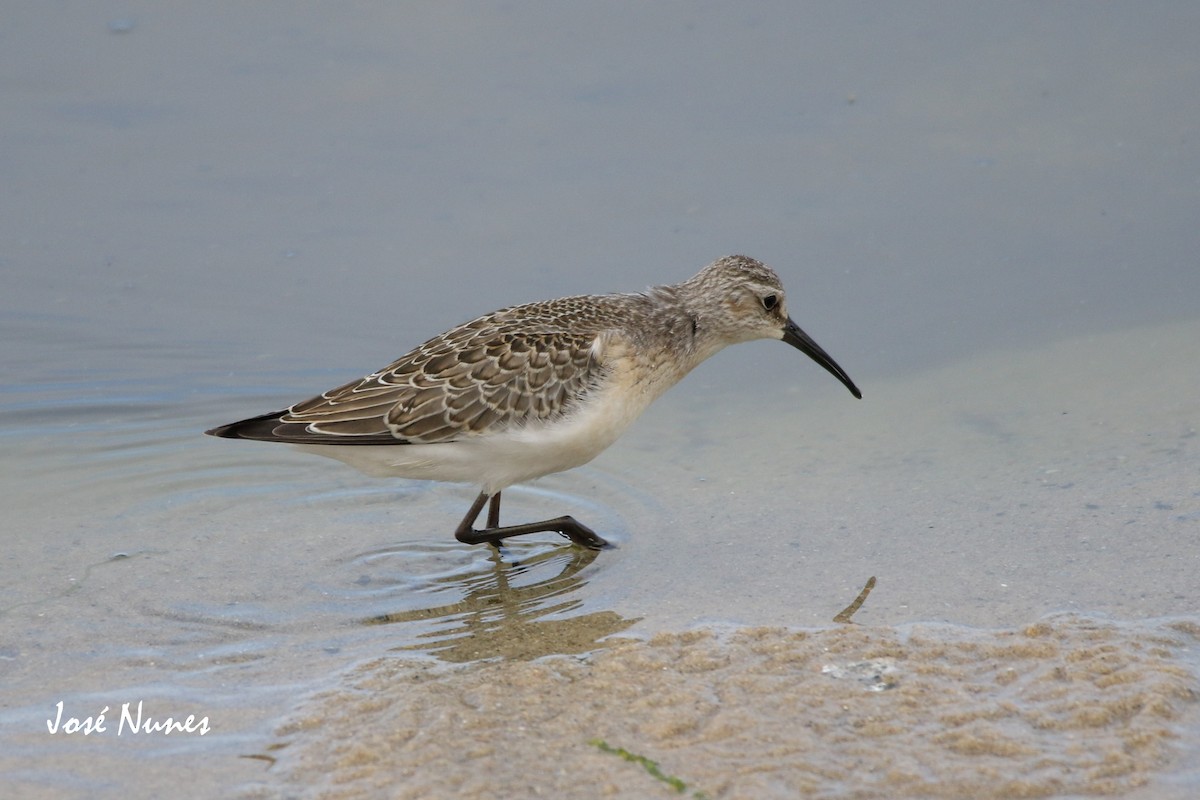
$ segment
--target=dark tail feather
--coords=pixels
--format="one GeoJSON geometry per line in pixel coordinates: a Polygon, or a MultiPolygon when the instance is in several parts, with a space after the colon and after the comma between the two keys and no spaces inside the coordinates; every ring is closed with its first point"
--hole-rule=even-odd
{"type": "Polygon", "coordinates": [[[206,435],[223,438],[278,442],[309,445],[392,445],[409,444],[407,440],[395,438],[388,432],[337,435],[319,431],[309,431],[306,422],[285,422],[281,419],[291,409],[286,409],[205,430],[206,435]]]}
{"type": "Polygon", "coordinates": [[[281,418],[287,411],[286,409],[216,427],[204,432],[208,435],[224,438],[266,441],[276,440],[280,438],[276,431],[282,425],[281,418]]]}

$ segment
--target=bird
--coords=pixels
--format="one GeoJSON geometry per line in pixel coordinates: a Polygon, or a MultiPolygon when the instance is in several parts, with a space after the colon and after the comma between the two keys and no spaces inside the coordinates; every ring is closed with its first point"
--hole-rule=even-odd
{"type": "Polygon", "coordinates": [[[460,543],[500,545],[507,538],[540,532],[556,532],[578,545],[598,551],[610,543],[571,515],[503,527],[500,523],[500,495],[507,487],[586,464],[615,442],[644,409],[698,365],[729,345],[761,339],[779,339],[804,353],[839,380],[858,399],[863,395],[845,371],[788,315],[784,289],[776,271],[751,257],[735,255],[717,259],[688,280],[635,293],[583,295],[511,306],[486,314],[435,336],[376,372],[280,410],[205,430],[214,437],[288,443],[306,451],[338,459],[372,475],[475,484],[481,490],[453,534],[460,543]],[[475,527],[485,503],[489,506],[485,526],[475,527]]]}

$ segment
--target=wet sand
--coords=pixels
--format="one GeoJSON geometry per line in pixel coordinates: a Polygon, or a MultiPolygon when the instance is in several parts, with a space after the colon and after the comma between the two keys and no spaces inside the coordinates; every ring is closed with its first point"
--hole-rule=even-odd
{"type": "Polygon", "coordinates": [[[1145,785],[1177,756],[1180,722],[1196,719],[1196,667],[1179,656],[1200,644],[1200,626],[1195,621],[1125,624],[1063,614],[1014,630],[986,631],[950,626],[859,627],[801,631],[775,628],[737,628],[661,634],[644,641],[616,643],[585,658],[551,657],[535,661],[503,660],[454,669],[397,658],[374,659],[349,671],[336,686],[307,699],[278,733],[279,742],[263,754],[274,761],[266,782],[242,796],[259,798],[292,797],[663,797],[758,798],[1015,798],[1124,795],[1145,785]]]}

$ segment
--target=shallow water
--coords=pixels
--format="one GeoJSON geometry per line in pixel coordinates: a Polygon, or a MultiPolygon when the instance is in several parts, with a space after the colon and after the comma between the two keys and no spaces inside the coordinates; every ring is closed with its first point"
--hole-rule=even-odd
{"type": "Polygon", "coordinates": [[[791,414],[786,395],[761,402],[714,390],[707,403],[681,392],[650,413],[635,436],[589,467],[505,494],[514,519],[567,509],[612,537],[619,547],[599,554],[570,547],[551,534],[512,542],[502,553],[455,544],[448,531],[472,496],[468,488],[366,479],[335,463],[276,448],[199,438],[209,399],[170,401],[162,390],[125,384],[121,396],[84,405],[92,421],[61,423],[74,392],[41,391],[38,408],[14,408],[28,434],[9,433],[5,478],[23,534],[10,537],[5,595],[5,771],[33,794],[96,786],[113,789],[168,787],[178,776],[257,794],[369,795],[400,777],[410,796],[484,793],[480,779],[514,792],[611,785],[618,795],[648,791],[640,767],[614,779],[615,758],[587,745],[595,737],[662,763],[710,796],[962,795],[986,781],[1001,796],[1081,795],[1142,787],[1160,771],[1194,785],[1184,752],[1197,752],[1196,665],[1196,402],[1186,374],[1145,363],[1104,392],[1044,363],[1086,364],[1153,346],[1168,360],[1187,358],[1200,326],[1175,325],[1065,341],[1041,350],[986,357],[901,380],[878,380],[863,413],[833,397],[791,414]],[[881,726],[893,732],[925,719],[928,750],[897,766],[898,744],[885,737],[853,758],[873,777],[856,782],[848,767],[795,760],[795,731],[825,724],[831,683],[817,681],[822,659],[802,647],[775,673],[762,673],[756,641],[866,642],[837,663],[863,662],[912,642],[918,628],[923,650],[893,653],[941,705],[933,722],[927,706],[891,708],[881,726]],[[437,748],[454,739],[462,697],[489,685],[507,700],[488,720],[508,731],[510,771],[497,770],[481,749],[471,766],[437,748]],[[1085,727],[1088,742],[1107,736],[1103,754],[1025,736],[1042,716],[1099,702],[1137,708],[1085,727]],[[648,736],[646,715],[621,692],[661,698],[663,717],[687,716],[699,701],[738,709],[739,727],[704,719],[701,748],[664,721],[648,736]],[[1096,643],[1120,663],[1066,684],[1061,694],[1014,694],[1001,679],[1008,668],[1036,684],[1096,643]],[[113,735],[124,703],[157,717],[207,716],[206,735],[113,735]],[[45,732],[60,700],[66,716],[84,719],[108,707],[109,730],[87,736],[45,732]],[[1056,646],[988,657],[961,674],[977,653],[1048,625],[1056,646]],[[872,574],[879,581],[849,628],[825,629],[872,574]],[[533,780],[527,772],[548,736],[569,768],[533,780]],[[452,727],[401,745],[388,731],[416,713],[420,729],[452,727]],[[777,683],[791,676],[814,691],[776,709],[777,683]],[[546,692],[548,672],[564,671],[589,694],[546,692]],[[615,643],[622,676],[586,684],[615,643]],[[720,676],[661,665],[719,659],[720,676]],[[511,715],[538,720],[528,738],[508,725],[511,715]],[[198,764],[200,755],[230,762],[218,778],[198,764]],[[1002,750],[983,767],[976,757],[996,737],[1002,750]],[[1038,622],[1047,612],[1067,608],[1086,615],[1038,622]],[[940,718],[981,721],[941,730],[940,718]],[[995,396],[998,370],[1013,394],[995,396]],[[745,697],[723,694],[733,678],[745,697]]]}
{"type": "Polygon", "coordinates": [[[1193,9],[926,5],[882,12],[873,5],[597,12],[523,8],[290,9],[215,3],[199,14],[134,3],[104,14],[73,4],[16,4],[0,30],[7,131],[0,166],[1,487],[5,496],[0,571],[0,773],[7,797],[160,796],[185,784],[208,796],[480,795],[486,781],[513,794],[672,796],[638,756],[705,796],[1193,796],[1200,786],[1196,643],[1200,604],[1200,412],[1195,105],[1179,102],[1200,72],[1193,9]],[[201,430],[301,399],[381,366],[431,333],[508,302],[681,280],[718,255],[742,250],[780,271],[796,318],[864,388],[861,402],[792,350],[767,341],[735,347],[699,368],[592,465],[505,492],[506,520],[572,513],[619,546],[596,555],[549,534],[511,543],[503,552],[458,546],[450,534],[475,494],[473,488],[374,479],[286,448],[210,439],[201,430]],[[207,720],[209,732],[131,733],[121,719],[142,717],[207,720]],[[82,726],[105,710],[105,730],[49,733],[58,705],[82,726]],[[829,626],[871,575],[879,581],[850,626],[829,626]]]}

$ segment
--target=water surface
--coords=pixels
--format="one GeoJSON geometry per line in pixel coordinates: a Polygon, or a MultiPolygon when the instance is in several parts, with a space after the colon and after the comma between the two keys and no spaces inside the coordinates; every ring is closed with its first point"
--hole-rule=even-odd
{"type": "Polygon", "coordinates": [[[653,792],[654,777],[591,740],[652,760],[709,797],[955,795],[987,785],[1044,796],[1118,792],[1187,797],[1197,790],[1196,635],[1200,557],[1198,162],[1198,12],[1182,5],[757,4],[754,8],[482,6],[280,8],[216,2],[188,11],[153,5],[19,4],[0,28],[6,110],[0,161],[1,485],[5,502],[0,587],[0,771],[12,796],[160,796],[186,782],[202,795],[341,796],[378,791],[505,793],[653,792]],[[862,402],[790,348],[766,341],[732,348],[700,367],[592,465],[505,492],[506,520],[572,513],[620,546],[598,555],[573,549],[551,534],[513,543],[502,556],[452,540],[473,488],[371,478],[286,448],[204,438],[204,428],[286,405],[378,368],[435,332],[507,303],[677,281],[733,251],[763,259],[782,274],[792,314],[856,379],[862,402]],[[119,732],[122,708],[141,704],[145,718],[208,718],[209,732],[119,732]],[[456,754],[394,732],[429,728],[450,743],[463,736],[461,706],[477,731],[504,731],[506,748],[475,738],[456,754]],[[939,700],[911,762],[901,762],[893,735],[929,697],[939,700]],[[878,663],[895,686],[882,691],[820,671],[878,663]],[[830,622],[872,575],[879,582],[850,627],[830,622]],[[66,718],[108,720],[106,731],[49,733],[60,701],[66,718]]]}

